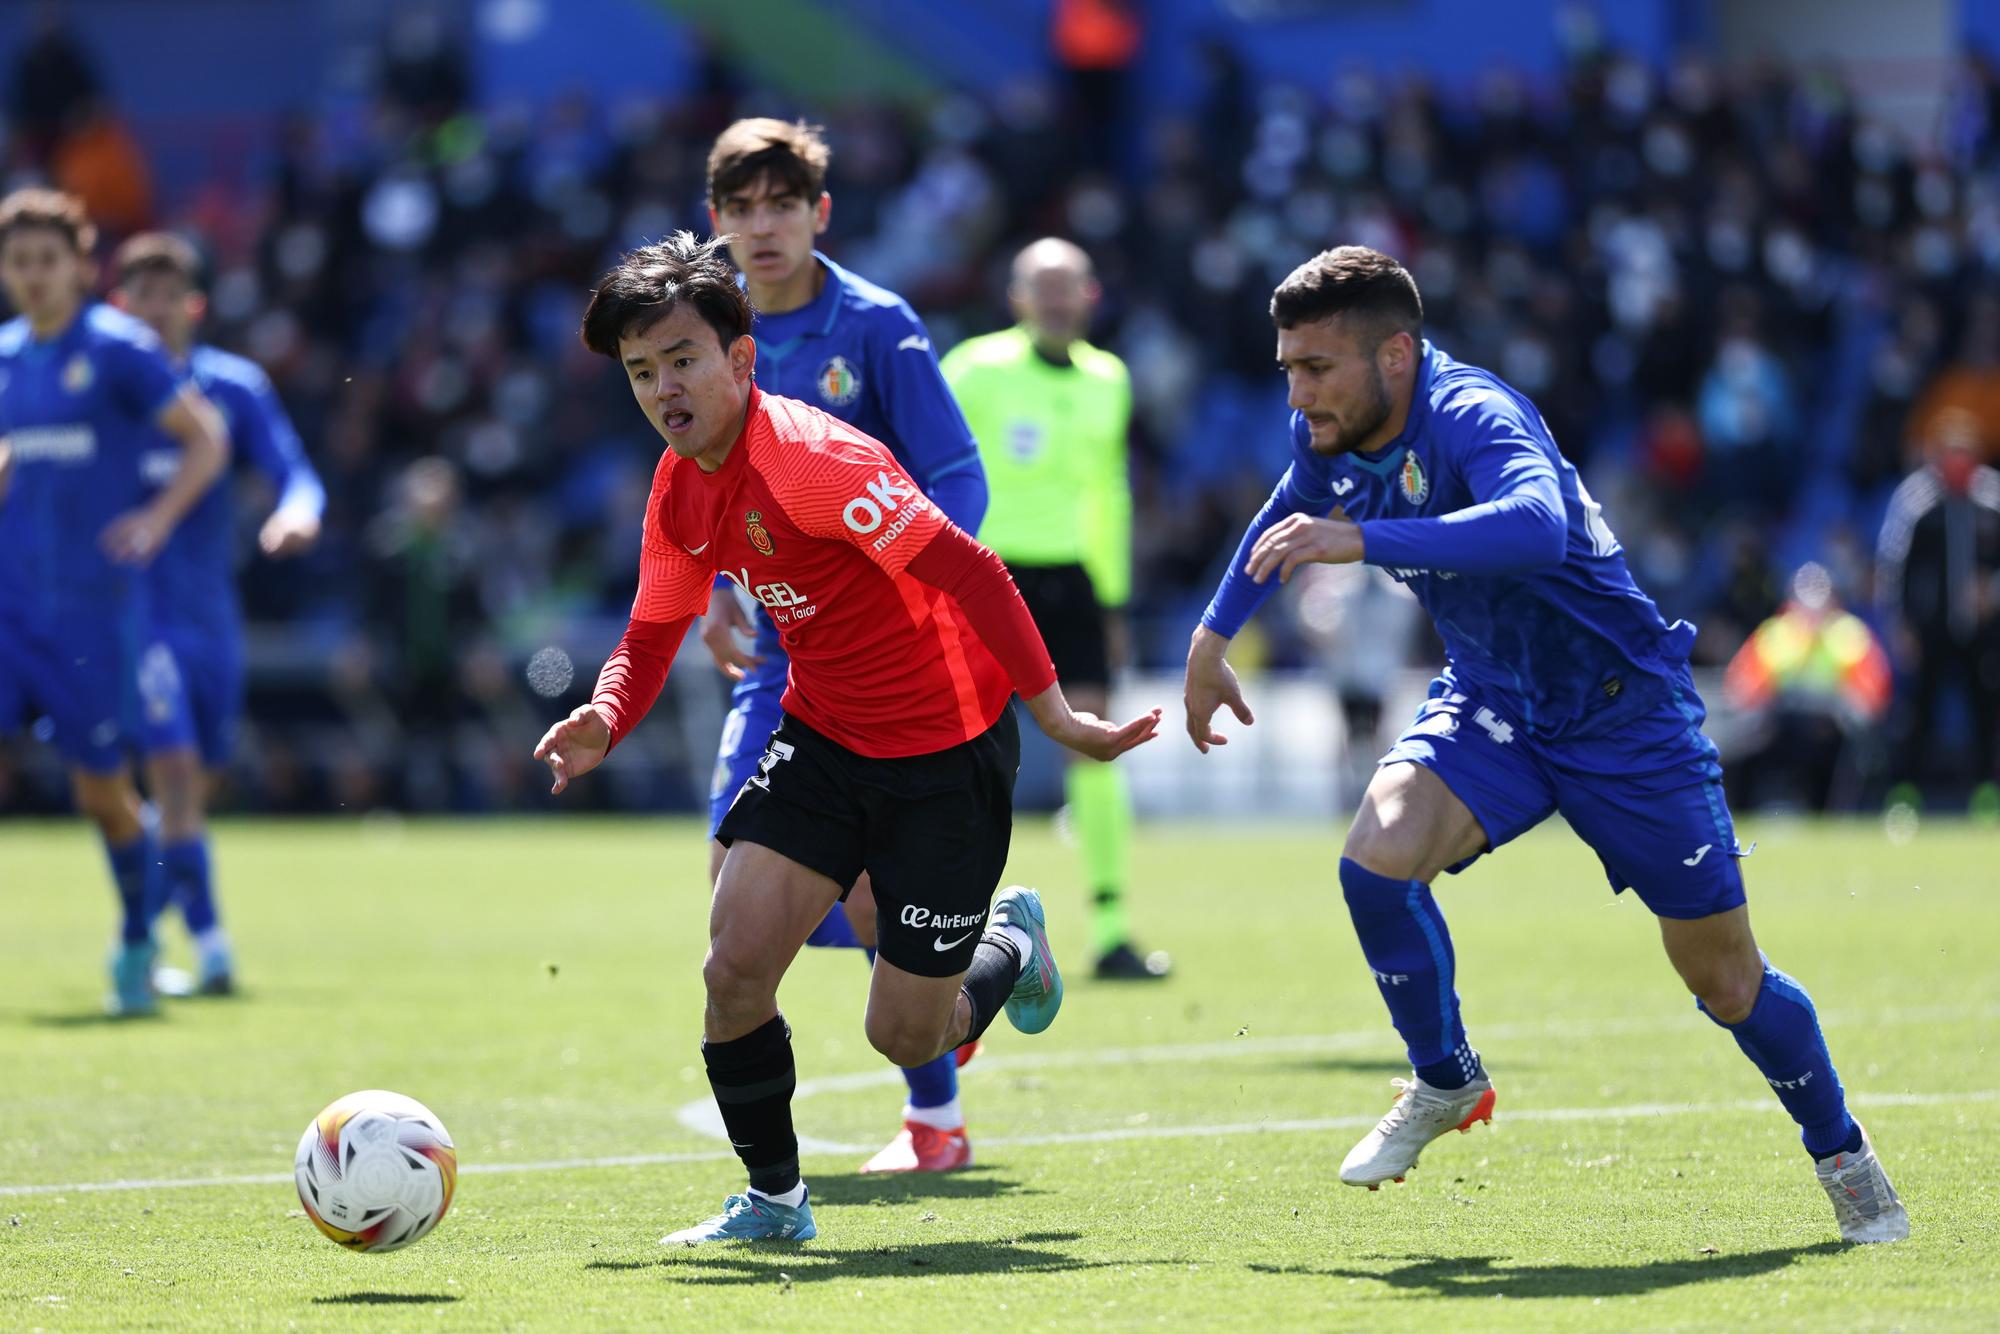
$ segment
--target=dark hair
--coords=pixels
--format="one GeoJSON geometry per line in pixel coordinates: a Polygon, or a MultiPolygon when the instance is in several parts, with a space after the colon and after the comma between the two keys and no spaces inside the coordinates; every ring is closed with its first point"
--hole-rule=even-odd
{"type": "Polygon", "coordinates": [[[737,121],[724,130],[712,146],[707,165],[707,187],[710,204],[717,205],[727,196],[746,190],[760,179],[768,179],[774,191],[795,193],[812,202],[823,192],[830,154],[819,128],[804,121],[788,122],[770,118],[751,118],[737,121]]]}
{"type": "Polygon", "coordinates": [[[726,258],[727,235],[702,241],[684,229],[660,241],[627,252],[599,282],[582,319],[581,340],[592,351],[617,360],[621,338],[640,333],[668,315],[682,302],[690,303],[717,336],[724,349],[751,331],[752,309],[726,258]]]}
{"type": "Polygon", "coordinates": [[[1363,246],[1342,246],[1322,252],[1298,267],[1276,288],[1269,307],[1274,324],[1282,330],[1344,314],[1355,316],[1357,338],[1368,352],[1396,332],[1406,332],[1414,339],[1420,337],[1423,317],[1421,298],[1413,278],[1401,264],[1386,254],[1363,246]]]}
{"type": "Polygon", "coordinates": [[[52,189],[29,187],[13,191],[0,201],[0,246],[18,230],[45,229],[60,232],[78,254],[87,257],[95,250],[97,234],[82,201],[73,195],[52,189]]]}
{"type": "Polygon", "coordinates": [[[180,278],[190,290],[200,286],[201,262],[196,248],[182,236],[166,232],[148,232],[135,235],[121,245],[115,255],[114,266],[117,284],[124,285],[139,277],[149,274],[158,274],[180,278]]]}

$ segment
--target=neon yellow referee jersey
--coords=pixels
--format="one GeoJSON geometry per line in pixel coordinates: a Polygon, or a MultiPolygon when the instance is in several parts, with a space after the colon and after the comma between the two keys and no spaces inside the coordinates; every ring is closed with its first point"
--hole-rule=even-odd
{"type": "Polygon", "coordinates": [[[1058,367],[1038,354],[1027,331],[1019,327],[963,341],[942,359],[941,368],[978,443],[991,497],[978,537],[1009,563],[1028,565],[1081,564],[1089,575],[1101,605],[1120,608],[1129,599],[1131,502],[1127,468],[1127,433],[1132,408],[1128,370],[1117,356],[1079,340],[1070,346],[1071,365],[1058,367]]]}

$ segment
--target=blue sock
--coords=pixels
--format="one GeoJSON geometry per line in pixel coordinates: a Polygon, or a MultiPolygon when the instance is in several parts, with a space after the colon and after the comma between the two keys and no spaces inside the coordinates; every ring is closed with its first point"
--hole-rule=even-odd
{"type": "Polygon", "coordinates": [[[1811,999],[1800,984],[1765,961],[1762,984],[1750,1014],[1737,1025],[1723,1024],[1697,999],[1697,1008],[1733,1035],[1739,1047],[1765,1077],[1801,1130],[1805,1149],[1816,1158],[1861,1149],[1861,1132],[1846,1110],[1843,1089],[1825,1043],[1811,999]]]}
{"type": "Polygon", "coordinates": [[[1418,881],[1389,879],[1342,857],[1338,876],[1363,953],[1418,1077],[1436,1088],[1455,1089],[1484,1074],[1476,1052],[1468,1046],[1454,988],[1455,960],[1447,928],[1428,887],[1418,881]]]}
{"type": "Polygon", "coordinates": [[[205,835],[189,841],[162,846],[160,857],[167,881],[169,900],[180,908],[189,932],[198,935],[215,927],[219,919],[213,896],[209,849],[205,835]]]}
{"type": "Polygon", "coordinates": [[[909,1105],[915,1108],[926,1108],[943,1106],[953,1101],[958,1093],[956,1052],[946,1052],[923,1065],[904,1069],[903,1074],[909,1090],[909,1105]]]}
{"type": "Polygon", "coordinates": [[[154,841],[149,834],[142,833],[140,837],[122,846],[114,847],[106,840],[105,847],[122,910],[120,941],[126,945],[141,944],[151,939],[153,921],[164,904],[164,879],[154,841]]]}

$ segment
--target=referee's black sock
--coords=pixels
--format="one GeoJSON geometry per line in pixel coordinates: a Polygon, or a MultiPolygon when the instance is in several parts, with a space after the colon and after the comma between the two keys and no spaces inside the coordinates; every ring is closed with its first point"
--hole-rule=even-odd
{"type": "Polygon", "coordinates": [[[798,1147],[789,1108],[796,1081],[789,1029],[780,1015],[741,1038],[719,1042],[703,1041],[702,1050],[708,1078],[733,1147],[749,1173],[751,1187],[762,1195],[783,1195],[800,1185],[798,1147]]]}
{"type": "Polygon", "coordinates": [[[981,938],[961,988],[970,1003],[971,1021],[964,1043],[975,1041],[984,1033],[1001,1011],[1014,988],[1022,966],[1022,959],[1015,943],[996,931],[990,931],[981,938]]]}

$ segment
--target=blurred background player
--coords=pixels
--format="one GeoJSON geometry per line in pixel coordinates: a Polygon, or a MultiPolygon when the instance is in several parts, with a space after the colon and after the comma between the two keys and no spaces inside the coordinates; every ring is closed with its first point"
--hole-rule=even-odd
{"type": "MultiPolygon", "coordinates": [[[[169,365],[154,334],[136,319],[86,299],[94,276],[95,229],[76,198],[49,190],[23,189],[0,201],[0,280],[18,316],[0,328],[0,434],[8,442],[0,488],[0,729],[17,727],[32,709],[51,719],[55,743],[68,765],[74,801],[101,833],[124,914],[112,965],[111,1011],[128,1015],[152,1012],[153,919],[165,893],[158,853],[131,781],[128,752],[144,755],[149,783],[160,792],[193,792],[200,782],[200,760],[177,661],[161,636],[146,570],[226,465],[226,436],[216,409],[169,365]],[[142,458],[167,442],[182,454],[174,479],[156,490],[142,480],[142,458]]],[[[158,837],[169,846],[197,836],[199,804],[161,804],[158,837]]]]}
{"type": "MultiPolygon", "coordinates": [[[[754,309],[758,386],[766,392],[799,399],[850,423],[887,446],[932,501],[968,535],[978,532],[989,498],[977,446],[940,373],[926,328],[903,299],[836,265],[814,247],[830,219],[831,198],[824,187],[830,152],[815,126],[756,117],[735,122],[716,139],[707,164],[711,226],[723,234],[754,309]]],[[[772,619],[760,610],[752,623],[732,586],[718,582],[701,633],[719,667],[736,681],[709,791],[711,836],[758,764],[779,721],[789,662],[772,619]]],[[[957,1057],[948,1053],[904,1074],[910,1091],[901,1132],[863,1171],[951,1170],[972,1161],[957,1089],[957,1057]]],[[[809,945],[873,948],[873,902],[865,882],[812,935],[809,945]]],[[[719,873],[724,848],[711,845],[710,881],[719,873]]]]}
{"type": "Polygon", "coordinates": [[[1890,801],[1916,804],[1925,788],[1940,789],[1954,752],[1967,752],[1972,811],[1988,818],[2000,815],[2000,776],[1995,769],[1996,745],[2000,745],[2000,471],[1979,461],[1981,418],[1969,411],[1953,407],[1936,413],[1919,428],[1924,464],[1900,483],[1892,495],[1878,544],[1876,586],[1885,625],[1896,638],[1910,675],[1891,776],[1899,784],[1890,801]],[[1944,711],[1955,705],[1969,715],[1969,726],[1947,724],[1944,711]]]}
{"type": "MultiPolygon", "coordinates": [[[[1044,238],[1023,249],[1013,261],[1009,294],[1017,326],[962,342],[943,359],[942,371],[979,444],[991,496],[981,537],[1008,565],[1077,707],[1107,713],[1112,669],[1123,666],[1129,641],[1122,614],[1131,588],[1131,495],[1127,471],[1127,438],[1131,414],[1130,379],[1122,361],[1083,339],[1101,292],[1086,252],[1066,239],[1044,238]]],[[[1163,951],[1146,958],[1133,948],[1125,909],[1133,820],[1131,797],[1121,768],[1065,753],[1065,797],[1091,895],[1095,975],[1101,979],[1154,979],[1165,975],[1170,963],[1163,951]]]]}
{"type": "Polygon", "coordinates": [[[1315,255],[1279,284],[1269,306],[1290,398],[1292,462],[1247,532],[1189,647],[1185,695],[1189,735],[1202,752],[1220,741],[1209,722],[1225,703],[1246,726],[1253,720],[1223,654],[1254,609],[1303,562],[1377,564],[1410,586],[1445,638],[1448,659],[1417,719],[1383,758],[1349,830],[1338,874],[1360,947],[1414,1068],[1390,1111],[1341,1163],[1342,1182],[1372,1189],[1408,1173],[1429,1141],[1491,1117],[1496,1093],[1459,1017],[1451,936],[1429,886],[1559,813],[1599,857],[1615,893],[1631,887],[1658,920],[1665,953],[1706,1016],[1730,1033],[1796,1122],[1846,1242],[1895,1242],[1908,1236],[1910,1220],[1845,1098],[1809,994],[1763,956],[1754,939],[1716,748],[1699,730],[1706,714],[1686,664],[1696,627],[1666,622],[1631,577],[1617,539],[1533,403],[1495,375],[1453,359],[1422,337],[1423,307],[1414,279],[1397,261],[1368,247],[1344,246],[1315,255]]]}
{"type": "MultiPolygon", "coordinates": [[[[244,699],[243,630],[235,583],[236,494],[226,478],[211,487],[181,523],[150,569],[154,616],[180,670],[204,774],[169,769],[148,793],[161,810],[181,813],[160,849],[169,904],[179,908],[196,947],[196,973],[191,982],[171,970],[161,970],[161,989],[222,996],[234,991],[233,956],[216,907],[204,810],[222,784],[244,699]]],[[[258,546],[270,558],[305,552],[317,538],[326,495],[265,372],[248,359],[193,341],[206,310],[198,255],[188,242],[174,234],[144,233],[127,240],[116,253],[114,303],[158,333],[170,364],[199,388],[225,419],[234,460],[252,465],[272,485],[278,501],[259,531],[258,546]]],[[[169,485],[181,466],[181,454],[167,440],[141,458],[146,483],[155,487],[169,485]]]]}

